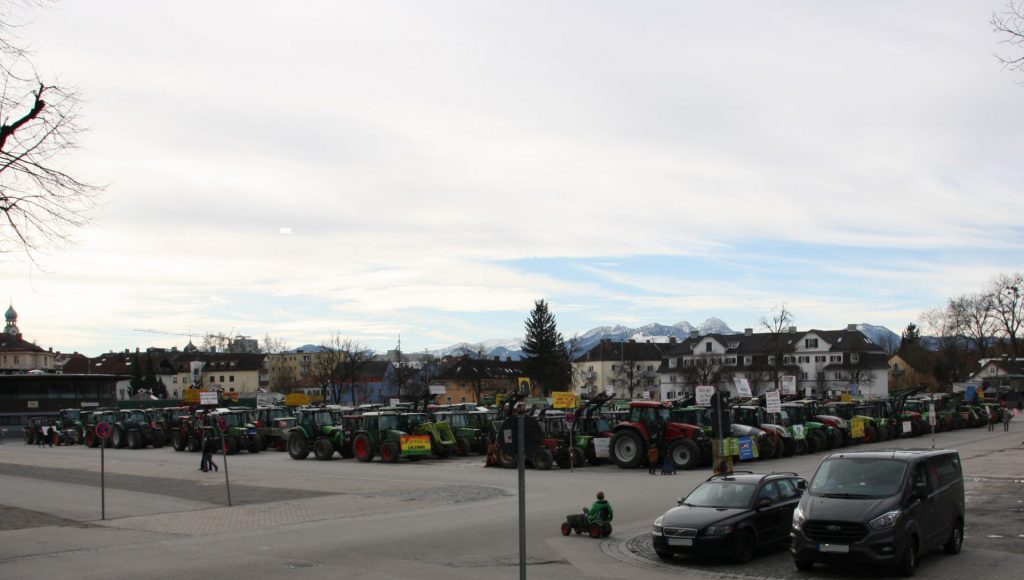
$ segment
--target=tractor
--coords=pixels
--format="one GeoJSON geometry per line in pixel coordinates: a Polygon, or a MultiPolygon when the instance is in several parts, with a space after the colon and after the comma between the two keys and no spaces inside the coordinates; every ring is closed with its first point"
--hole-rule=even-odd
{"type": "Polygon", "coordinates": [[[346,440],[344,426],[335,424],[336,420],[329,409],[321,407],[308,407],[299,409],[294,412],[294,426],[287,431],[287,449],[291,458],[297,460],[306,459],[311,451],[318,460],[325,461],[331,459],[336,451],[344,457],[344,449],[346,440]]]}
{"type": "Polygon", "coordinates": [[[733,409],[733,419],[736,423],[759,429],[765,433],[771,442],[770,450],[766,444],[762,450],[760,437],[758,433],[759,458],[762,452],[771,453],[764,458],[772,457],[777,458],[793,456],[796,452],[796,442],[789,430],[782,425],[769,422],[768,415],[765,408],[757,405],[735,405],[733,409]]]}
{"type": "Polygon", "coordinates": [[[468,453],[469,441],[458,442],[449,424],[444,422],[434,422],[426,413],[418,412],[403,412],[401,416],[404,431],[412,435],[429,436],[431,453],[438,458],[447,458],[460,449],[468,453]]]}
{"type": "Polygon", "coordinates": [[[574,411],[571,429],[574,445],[582,451],[587,462],[594,466],[603,464],[603,459],[597,456],[594,440],[596,438],[610,438],[612,434],[613,424],[601,414],[602,407],[614,398],[614,394],[601,393],[583,401],[581,405],[574,411]]]}
{"type": "Polygon", "coordinates": [[[823,405],[823,412],[842,418],[851,424],[850,444],[872,443],[879,440],[878,429],[873,416],[858,413],[859,405],[852,401],[829,401],[823,405]]]}
{"type": "Polygon", "coordinates": [[[171,444],[174,450],[179,452],[187,450],[191,452],[197,452],[201,450],[205,429],[206,412],[198,410],[190,414],[186,407],[185,410],[176,416],[171,425],[171,444]]]}
{"type": "Polygon", "coordinates": [[[166,443],[166,435],[164,430],[141,409],[120,410],[117,420],[112,424],[111,439],[112,446],[116,448],[125,448],[138,449],[148,446],[159,448],[166,443]]]}
{"type": "Polygon", "coordinates": [[[101,422],[105,422],[112,426],[118,419],[118,411],[111,409],[94,411],[83,416],[83,427],[84,431],[83,444],[88,447],[94,448],[98,447],[101,443],[106,447],[112,447],[112,439],[109,437],[102,439],[96,435],[95,431],[96,425],[101,422]]]}
{"type": "Polygon", "coordinates": [[[706,438],[702,427],[690,424],[676,422],[670,419],[671,404],[667,402],[649,401],[630,401],[629,406],[630,414],[627,420],[621,422],[614,427],[610,445],[611,457],[619,467],[627,469],[639,466],[644,461],[649,445],[656,445],[662,457],[667,454],[677,468],[687,470],[695,467],[701,463],[701,441],[706,438]]]}
{"type": "Polygon", "coordinates": [[[57,424],[62,444],[82,444],[84,436],[84,431],[82,421],[83,412],[79,409],[72,408],[59,410],[57,424]]]}
{"type": "Polygon", "coordinates": [[[259,407],[249,413],[263,445],[263,451],[272,447],[279,451],[285,451],[287,447],[287,440],[289,431],[296,426],[296,419],[290,410],[284,407],[259,407]]]}
{"type": "Polygon", "coordinates": [[[790,424],[790,429],[801,431],[806,439],[808,453],[816,453],[833,448],[835,439],[832,433],[833,428],[814,419],[809,408],[799,402],[787,402],[782,404],[782,410],[786,415],[790,424]]]}
{"type": "Polygon", "coordinates": [[[413,462],[431,454],[431,438],[427,435],[409,435],[407,424],[400,412],[391,410],[367,411],[361,415],[359,428],[355,431],[352,445],[355,456],[360,462],[370,462],[378,453],[384,462],[394,463],[404,456],[413,462]]]}
{"type": "Polygon", "coordinates": [[[798,400],[789,401],[783,406],[801,405],[806,412],[805,416],[810,418],[811,421],[830,427],[827,433],[831,436],[826,445],[826,449],[844,447],[850,443],[851,428],[849,422],[842,418],[828,414],[823,411],[818,401],[811,399],[796,399],[798,400]]]}
{"type": "Polygon", "coordinates": [[[492,423],[491,439],[497,447],[497,464],[504,468],[516,468],[518,464],[518,454],[519,416],[523,416],[523,437],[525,445],[523,451],[525,464],[541,470],[550,469],[554,462],[554,456],[550,448],[545,444],[543,427],[537,417],[518,404],[525,400],[526,394],[511,392],[506,394],[492,423]]]}
{"type": "Polygon", "coordinates": [[[490,422],[491,414],[485,411],[469,410],[462,408],[453,408],[453,409],[434,411],[435,420],[448,423],[456,438],[456,454],[461,456],[470,453],[486,454],[490,439],[490,422]]]}
{"type": "Polygon", "coordinates": [[[211,436],[216,440],[223,435],[223,453],[230,455],[238,453],[241,449],[245,449],[251,454],[259,453],[263,447],[262,441],[253,423],[249,422],[249,416],[247,411],[243,411],[220,408],[209,412],[204,428],[207,435],[211,436]],[[222,418],[226,424],[226,430],[222,432],[219,425],[222,418]]]}

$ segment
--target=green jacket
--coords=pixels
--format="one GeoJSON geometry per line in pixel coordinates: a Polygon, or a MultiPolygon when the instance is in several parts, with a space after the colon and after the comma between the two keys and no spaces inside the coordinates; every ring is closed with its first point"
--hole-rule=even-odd
{"type": "Polygon", "coordinates": [[[602,521],[610,522],[613,518],[613,511],[610,503],[605,500],[596,500],[591,507],[588,513],[588,522],[591,523],[602,521]]]}

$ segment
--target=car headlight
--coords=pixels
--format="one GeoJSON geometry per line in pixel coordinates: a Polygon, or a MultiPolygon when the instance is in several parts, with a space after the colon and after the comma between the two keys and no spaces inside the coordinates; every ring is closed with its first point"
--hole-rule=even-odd
{"type": "Polygon", "coordinates": [[[663,520],[663,516],[660,516],[654,521],[652,531],[652,535],[657,536],[663,536],[663,527],[662,522],[663,520]]]}
{"type": "Polygon", "coordinates": [[[806,520],[805,516],[801,509],[798,507],[793,511],[793,516],[792,523],[793,527],[799,529],[806,520]]]}
{"type": "Polygon", "coordinates": [[[875,529],[884,529],[893,527],[900,519],[901,513],[899,510],[894,510],[886,513],[870,521],[870,526],[875,529]]]}

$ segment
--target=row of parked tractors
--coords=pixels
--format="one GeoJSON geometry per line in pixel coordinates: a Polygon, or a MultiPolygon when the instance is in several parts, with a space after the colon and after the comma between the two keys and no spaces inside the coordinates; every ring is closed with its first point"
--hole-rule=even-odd
{"type": "Polygon", "coordinates": [[[887,399],[855,401],[828,401],[792,398],[783,402],[779,413],[768,413],[764,397],[725,405],[719,412],[690,401],[634,401],[611,408],[612,397],[604,394],[583,401],[576,409],[564,411],[526,405],[523,394],[507,393],[498,407],[486,409],[472,405],[426,406],[425,399],[404,407],[365,406],[358,408],[327,406],[299,408],[267,407],[254,409],[183,407],[156,409],[61,411],[58,419],[33,418],[25,430],[26,442],[35,443],[46,425],[53,443],[136,448],[170,445],[177,451],[200,451],[204,437],[223,438],[225,453],[286,450],[293,459],[331,459],[335,454],[365,462],[378,457],[384,462],[487,453],[489,464],[509,468],[517,466],[518,417],[522,415],[527,466],[540,469],[579,467],[612,462],[622,468],[634,468],[645,463],[652,445],[679,470],[711,465],[714,438],[749,438],[758,459],[785,457],[901,437],[917,437],[927,432],[985,426],[991,415],[984,405],[968,404],[948,395],[915,397],[919,390],[910,390],[887,399]],[[111,425],[111,437],[101,441],[94,429],[101,420],[111,425]],[[718,434],[714,425],[721,423],[727,432],[718,434]]]}

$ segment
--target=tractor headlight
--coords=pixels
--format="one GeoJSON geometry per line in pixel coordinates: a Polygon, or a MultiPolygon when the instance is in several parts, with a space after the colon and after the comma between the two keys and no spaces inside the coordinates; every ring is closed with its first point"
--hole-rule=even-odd
{"type": "Polygon", "coordinates": [[[662,523],[663,521],[663,516],[659,516],[653,523],[652,531],[652,535],[657,536],[663,536],[663,527],[662,523]]]}

